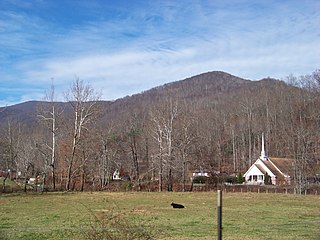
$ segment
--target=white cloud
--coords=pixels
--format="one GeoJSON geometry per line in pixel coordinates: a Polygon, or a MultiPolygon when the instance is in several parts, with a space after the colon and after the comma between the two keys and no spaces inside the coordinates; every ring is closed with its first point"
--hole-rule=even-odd
{"type": "MultiPolygon", "coordinates": [[[[28,79],[30,84],[35,83],[43,86],[49,83],[49,78],[54,78],[55,84],[64,86],[64,83],[71,83],[75,76],[91,83],[98,88],[115,90],[113,85],[119,88],[127,89],[127,92],[120,91],[121,94],[132,94],[147,89],[147,87],[155,86],[170,81],[177,80],[177,74],[172,75],[179,64],[185,63],[180,59],[191,59],[195,53],[193,49],[183,49],[175,52],[171,51],[146,51],[124,52],[116,54],[102,54],[78,56],[73,58],[51,59],[47,59],[40,61],[36,61],[25,63],[20,66],[21,71],[25,72],[25,79],[28,79]],[[37,66],[37,69],[34,69],[30,66],[37,66]],[[27,69],[33,69],[30,71],[27,69]]],[[[115,97],[122,97],[119,94],[111,93],[115,97]]],[[[110,92],[106,95],[110,96],[110,92]]]]}
{"type": "Polygon", "coordinates": [[[50,79],[54,78],[59,91],[66,91],[76,76],[88,82],[98,89],[103,89],[104,99],[113,99],[145,90],[168,82],[182,79],[202,72],[221,70],[249,79],[258,79],[269,76],[280,78],[291,74],[307,74],[320,67],[319,27],[320,17],[316,9],[320,7],[315,1],[301,3],[300,1],[284,2],[274,1],[262,2],[240,1],[214,2],[192,1],[188,4],[182,2],[166,1],[152,2],[134,5],[130,9],[119,6],[115,8],[118,15],[111,19],[101,18],[65,27],[36,16],[12,13],[9,19],[0,18],[0,28],[4,31],[0,38],[0,50],[10,49],[10,51],[0,51],[0,58],[5,64],[0,67],[1,80],[0,85],[15,81],[20,87],[25,86],[24,93],[19,91],[20,99],[39,98],[39,95],[28,95],[27,92],[33,91],[37,92],[50,86],[50,79]],[[14,26],[14,32],[10,30],[10,25],[14,26]]]}

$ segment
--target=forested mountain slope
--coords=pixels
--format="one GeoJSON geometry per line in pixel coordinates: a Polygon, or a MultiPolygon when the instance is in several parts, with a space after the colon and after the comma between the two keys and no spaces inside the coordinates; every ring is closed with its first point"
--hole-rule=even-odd
{"type": "MultiPolygon", "coordinates": [[[[182,80],[170,83],[136,94],[115,100],[116,101],[101,101],[100,104],[103,112],[108,114],[107,118],[113,118],[120,113],[130,111],[130,109],[140,109],[163,101],[169,98],[181,101],[189,102],[202,100],[223,98],[227,100],[226,99],[236,97],[244,91],[251,91],[258,90],[259,87],[266,87],[271,88],[275,85],[285,83],[271,79],[256,81],[245,80],[227,73],[217,71],[205,73],[182,80]],[[268,82],[266,86],[266,81],[268,82]]],[[[10,119],[21,123],[34,125],[37,120],[42,108],[46,108],[49,104],[48,102],[36,101],[30,101],[0,109],[0,127],[4,125],[6,120],[10,119]]],[[[65,112],[69,113],[71,110],[70,104],[66,102],[57,102],[56,105],[65,112]]]]}
{"type": "Polygon", "coordinates": [[[62,103],[38,102],[27,102],[1,109],[0,118],[1,135],[0,150],[0,169],[24,169],[26,176],[54,172],[60,187],[80,189],[93,181],[98,181],[101,188],[107,185],[114,170],[121,169],[121,174],[129,176],[138,185],[144,181],[158,180],[160,190],[165,185],[169,191],[174,182],[184,184],[191,180],[188,176],[192,170],[202,168],[227,174],[245,172],[260,154],[261,134],[265,132],[267,155],[295,159],[295,169],[304,176],[317,174],[316,169],[319,164],[320,124],[320,98],[317,89],[303,87],[268,78],[257,81],[246,80],[223,72],[208,72],[193,77],[163,85],[140,93],[113,101],[103,101],[82,103],[83,109],[75,115],[76,102],[62,103]],[[45,121],[40,117],[51,111],[55,105],[55,131],[52,130],[52,121],[47,117],[45,121]],[[53,162],[52,141],[55,141],[55,158],[53,162]],[[80,119],[87,112],[86,118],[80,119]]]}

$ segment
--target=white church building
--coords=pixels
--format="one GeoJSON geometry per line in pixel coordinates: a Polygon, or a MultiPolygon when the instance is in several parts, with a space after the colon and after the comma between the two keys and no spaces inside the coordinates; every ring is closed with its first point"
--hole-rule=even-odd
{"type": "Polygon", "coordinates": [[[291,177],[290,174],[293,168],[292,160],[284,158],[269,158],[266,154],[263,133],[262,136],[262,148],[260,156],[254,163],[247,171],[244,175],[245,181],[246,184],[261,185],[265,184],[265,179],[268,178],[270,182],[267,184],[278,185],[290,185],[291,181],[291,177]]]}

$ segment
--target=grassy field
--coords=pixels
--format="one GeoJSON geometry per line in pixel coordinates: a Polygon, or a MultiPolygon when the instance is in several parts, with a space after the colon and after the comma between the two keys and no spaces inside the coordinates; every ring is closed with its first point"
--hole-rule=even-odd
{"type": "MultiPolygon", "coordinates": [[[[176,239],[184,240],[191,239],[216,239],[217,196],[216,192],[168,193],[114,193],[99,192],[95,193],[57,193],[35,194],[12,194],[0,195],[0,239],[104,239],[98,233],[107,227],[109,232],[115,232],[118,228],[122,231],[145,232],[145,239],[176,239]],[[186,209],[172,209],[170,205],[171,200],[185,205],[186,209]]],[[[238,193],[225,193],[223,197],[223,239],[287,239],[320,239],[320,196],[305,196],[278,194],[238,193]]],[[[127,236],[118,237],[118,239],[134,239],[127,236]]]]}

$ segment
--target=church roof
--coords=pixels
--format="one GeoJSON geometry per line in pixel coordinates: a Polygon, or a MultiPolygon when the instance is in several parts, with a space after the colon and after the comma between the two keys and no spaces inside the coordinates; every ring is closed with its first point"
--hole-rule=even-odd
{"type": "Polygon", "coordinates": [[[284,158],[272,158],[268,160],[270,161],[268,162],[272,162],[281,172],[281,173],[289,176],[293,176],[294,171],[293,166],[294,163],[292,159],[284,158]]]}
{"type": "Polygon", "coordinates": [[[277,169],[280,169],[273,164],[272,163],[269,159],[267,160],[262,160],[262,161],[273,174],[278,177],[278,176],[282,175],[281,173],[281,169],[280,171],[277,169]]]}
{"type": "Polygon", "coordinates": [[[264,174],[266,174],[266,170],[259,164],[255,164],[256,167],[264,174]]]}
{"type": "Polygon", "coordinates": [[[254,166],[258,168],[261,173],[265,174],[269,171],[278,178],[288,176],[293,176],[293,160],[285,158],[269,158],[265,160],[263,159],[258,159],[245,174],[246,176],[250,171],[250,169],[254,166]]]}

